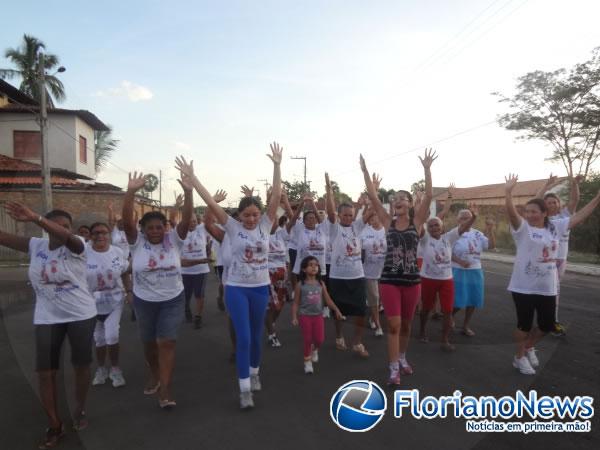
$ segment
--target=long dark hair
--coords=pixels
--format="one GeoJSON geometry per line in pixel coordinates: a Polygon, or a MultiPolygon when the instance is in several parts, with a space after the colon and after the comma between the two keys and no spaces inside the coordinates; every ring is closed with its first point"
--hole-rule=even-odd
{"type": "Polygon", "coordinates": [[[142,229],[146,227],[144,226],[151,220],[153,220],[157,219],[161,221],[164,227],[165,225],[166,227],[167,220],[166,216],[162,213],[158,211],[151,211],[144,214],[141,219],[140,222],[142,229]]]}
{"type": "MultiPolygon", "coordinates": [[[[398,190],[394,195],[394,197],[398,195],[398,194],[402,194],[407,197],[410,203],[413,204],[413,198],[412,194],[408,191],[404,190],[398,190]]],[[[415,210],[413,205],[409,209],[408,213],[409,217],[409,222],[412,226],[414,220],[415,214],[415,210]]]]}
{"type": "Polygon", "coordinates": [[[58,217],[63,217],[67,219],[72,225],[73,219],[72,221],[72,216],[67,212],[63,210],[58,209],[54,209],[47,213],[45,216],[46,219],[51,220],[58,217]]]}
{"type": "Polygon", "coordinates": [[[535,205],[539,208],[542,213],[546,213],[546,216],[544,218],[544,227],[549,229],[553,232],[554,227],[550,221],[547,214],[547,208],[545,203],[543,199],[537,198],[535,198],[530,200],[526,203],[526,207],[528,205],[535,205]]]}
{"type": "Polygon", "coordinates": [[[307,256],[301,261],[300,268],[299,279],[302,285],[303,283],[304,285],[306,278],[306,274],[304,270],[306,269],[311,261],[316,261],[319,269],[318,270],[316,276],[316,278],[319,283],[322,281],[321,276],[321,269],[320,264],[317,258],[313,256],[307,256]]]}
{"type": "Polygon", "coordinates": [[[250,206],[254,205],[255,206],[262,212],[263,208],[262,204],[258,198],[254,197],[244,197],[240,202],[238,208],[238,212],[240,213],[245,209],[250,206]]]}

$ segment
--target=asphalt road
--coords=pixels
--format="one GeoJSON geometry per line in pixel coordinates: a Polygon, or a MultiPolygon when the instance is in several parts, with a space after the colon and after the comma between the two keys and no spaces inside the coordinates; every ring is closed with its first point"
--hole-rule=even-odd
{"type": "MultiPolygon", "coordinates": [[[[394,419],[390,407],[382,421],[368,433],[348,433],[337,428],[329,417],[329,403],[332,395],[343,384],[353,379],[368,379],[385,386],[387,369],[385,341],[368,334],[365,343],[372,356],[369,360],[359,360],[349,353],[334,350],[332,325],[327,323],[326,340],[313,376],[303,375],[301,336],[299,330],[291,326],[289,304],[279,320],[279,335],[284,347],[275,350],[265,345],[261,370],[263,390],[255,395],[256,408],[248,413],[238,410],[238,391],[234,365],[228,362],[231,347],[227,336],[225,314],[217,310],[215,299],[216,279],[211,275],[208,286],[204,328],[194,331],[188,323],[182,327],[178,343],[176,369],[173,391],[179,406],[171,412],[159,410],[156,399],[142,395],[145,371],[136,325],[124,314],[121,327],[122,365],[128,385],[117,390],[108,385],[91,388],[88,407],[89,428],[78,433],[70,431],[60,445],[61,449],[146,449],[360,449],[416,448],[429,449],[600,449],[600,420],[592,418],[592,432],[585,433],[467,433],[464,419],[394,419]]],[[[486,262],[486,302],[484,310],[477,313],[472,324],[477,335],[471,339],[459,334],[452,335],[458,350],[452,354],[442,353],[435,341],[439,336],[442,323],[432,320],[430,331],[432,342],[426,345],[412,339],[408,356],[416,374],[402,378],[403,388],[420,390],[421,395],[451,395],[457,388],[467,395],[514,395],[515,391],[533,389],[544,395],[589,395],[600,399],[600,280],[594,277],[567,274],[562,285],[561,321],[569,327],[565,338],[547,337],[539,347],[541,367],[536,376],[519,375],[511,365],[513,350],[511,335],[515,322],[514,306],[506,290],[511,266],[500,263],[486,262]]],[[[13,450],[35,448],[47,423],[37,396],[34,362],[32,315],[33,300],[24,270],[2,268],[0,272],[0,411],[1,449],[13,450]]],[[[59,388],[63,418],[67,421],[72,407],[72,375],[66,350],[59,388]]],[[[349,339],[351,330],[348,326],[345,333],[349,339]]],[[[393,394],[388,390],[388,405],[393,394]]]]}

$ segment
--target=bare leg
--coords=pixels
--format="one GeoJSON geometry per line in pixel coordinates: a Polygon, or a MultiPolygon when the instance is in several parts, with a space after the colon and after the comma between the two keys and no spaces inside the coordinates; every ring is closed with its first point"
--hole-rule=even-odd
{"type": "Polygon", "coordinates": [[[470,306],[466,308],[465,313],[465,318],[463,328],[465,331],[470,330],[472,331],[469,326],[470,322],[475,310],[475,307],[470,306]]]}
{"type": "Polygon", "coordinates": [[[204,298],[202,297],[196,297],[196,315],[202,316],[201,315],[203,314],[204,302],[204,298]]]}
{"type": "Polygon", "coordinates": [[[85,406],[88,392],[90,384],[90,368],[88,364],[84,366],[73,366],[74,371],[75,375],[75,398],[76,402],[75,411],[75,417],[78,417],[81,413],[85,411],[85,406]]]}
{"type": "Polygon", "coordinates": [[[99,368],[100,367],[104,367],[105,365],[106,356],[107,352],[107,348],[106,346],[102,346],[100,347],[96,347],[96,355],[99,368]]]}
{"type": "Polygon", "coordinates": [[[158,339],[157,341],[158,353],[159,377],[161,385],[159,392],[159,399],[164,400],[171,400],[171,394],[170,389],[172,380],[172,376],[175,362],[175,353],[176,341],[168,339],[158,339]]]}
{"type": "Polygon", "coordinates": [[[442,338],[442,344],[449,344],[449,340],[450,332],[452,328],[452,322],[453,322],[451,313],[444,313],[443,316],[442,338]]]}
{"type": "Polygon", "coordinates": [[[119,365],[119,345],[118,343],[113,345],[108,346],[108,351],[109,357],[111,364],[112,367],[118,367],[119,365]]]}
{"type": "Polygon", "coordinates": [[[401,345],[401,339],[400,334],[401,328],[404,323],[399,316],[393,316],[387,318],[388,329],[387,333],[388,353],[388,357],[391,364],[399,360],[399,354],[402,350],[400,349],[401,345]]]}
{"type": "Polygon", "coordinates": [[[45,370],[38,372],[40,396],[43,407],[47,415],[50,428],[58,428],[61,424],[58,409],[56,378],[56,370],[45,370]]]}
{"type": "Polygon", "coordinates": [[[371,317],[377,328],[381,328],[380,320],[379,315],[379,304],[378,304],[374,306],[371,306],[371,317]]]}
{"type": "Polygon", "coordinates": [[[536,327],[536,328],[532,329],[530,333],[528,334],[527,339],[525,343],[525,349],[529,349],[535,346],[546,334],[540,330],[536,327]]]}
{"type": "Polygon", "coordinates": [[[426,326],[428,321],[430,310],[428,310],[423,307],[420,314],[420,338],[421,340],[425,340],[427,339],[426,326]]]}
{"type": "Polygon", "coordinates": [[[357,345],[362,343],[362,337],[364,333],[365,324],[366,320],[365,316],[357,316],[355,319],[355,326],[353,344],[357,345]]]}
{"type": "Polygon", "coordinates": [[[144,343],[144,352],[147,365],[150,371],[150,376],[146,384],[146,389],[151,389],[156,386],[160,379],[159,371],[158,348],[156,341],[144,343]]]}

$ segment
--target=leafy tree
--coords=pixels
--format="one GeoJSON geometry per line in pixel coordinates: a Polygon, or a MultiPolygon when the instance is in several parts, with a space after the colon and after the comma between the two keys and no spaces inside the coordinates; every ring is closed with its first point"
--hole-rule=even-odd
{"type": "MultiPolygon", "coordinates": [[[[41,98],[41,93],[39,87],[39,54],[46,48],[44,43],[35,37],[25,34],[23,37],[22,45],[18,48],[8,48],[5,52],[5,57],[15,65],[17,69],[0,69],[0,77],[8,79],[18,76],[22,79],[19,89],[31,97],[39,102],[41,98]]],[[[55,75],[50,74],[45,76],[47,102],[49,107],[53,107],[54,103],[53,98],[59,102],[63,101],[66,97],[64,85],[55,75]]],[[[59,65],[59,57],[53,54],[44,54],[44,71],[50,71],[59,65]]]]}
{"type": "Polygon", "coordinates": [[[600,136],[600,46],[594,50],[591,58],[587,61],[576,65],[568,70],[563,68],[552,72],[536,71],[528,73],[518,79],[517,92],[511,99],[495,92],[502,102],[507,102],[511,112],[499,117],[499,124],[507,129],[519,132],[518,138],[524,140],[536,139],[549,143],[554,148],[550,160],[562,162],[570,176],[581,174],[587,177],[593,163],[598,157],[598,143],[600,136]]]}
{"type": "Polygon", "coordinates": [[[420,191],[425,191],[425,181],[426,180],[422,179],[416,182],[411,185],[411,192],[413,195],[420,191]]]}
{"type": "Polygon", "coordinates": [[[282,184],[287,193],[289,199],[292,203],[300,201],[305,193],[310,192],[315,196],[316,192],[310,190],[310,184],[299,181],[290,182],[286,181],[283,181],[282,184]]]}
{"type": "Polygon", "coordinates": [[[95,168],[97,172],[106,166],[113,153],[117,148],[119,140],[113,138],[112,133],[112,128],[109,124],[108,129],[110,130],[106,131],[99,130],[95,131],[95,168]]]}
{"type": "MultiPolygon", "coordinates": [[[[571,235],[570,248],[579,251],[587,253],[592,252],[596,253],[600,260],[600,209],[598,207],[587,220],[572,230],[571,235]]],[[[580,184],[580,192],[581,194],[579,206],[580,207],[588,203],[596,194],[600,188],[600,173],[591,173],[587,180],[580,184]]]]}

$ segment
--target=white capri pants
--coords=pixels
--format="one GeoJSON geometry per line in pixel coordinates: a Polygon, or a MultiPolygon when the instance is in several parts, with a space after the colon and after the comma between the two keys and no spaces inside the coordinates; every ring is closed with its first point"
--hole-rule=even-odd
{"type": "Polygon", "coordinates": [[[120,321],[123,308],[123,303],[122,303],[114,309],[107,315],[99,315],[96,324],[94,332],[94,338],[96,347],[102,347],[108,345],[116,345],[119,341],[119,337],[120,321]],[[102,321],[101,319],[105,317],[102,321]]]}

